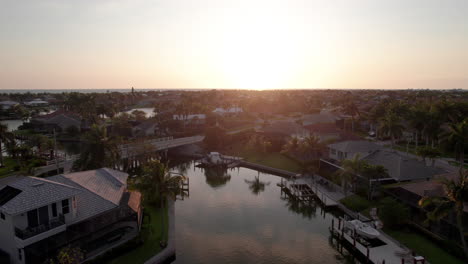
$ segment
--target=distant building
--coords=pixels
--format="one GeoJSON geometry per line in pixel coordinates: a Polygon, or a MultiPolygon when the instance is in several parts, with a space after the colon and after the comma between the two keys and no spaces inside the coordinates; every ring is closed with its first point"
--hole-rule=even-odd
{"type": "Polygon", "coordinates": [[[99,243],[94,242],[110,233],[115,234],[112,240],[119,241],[124,234],[118,230],[126,229],[125,233],[137,235],[141,224],[141,194],[137,192],[131,192],[127,190],[127,182],[128,174],[107,168],[95,170],[53,176],[47,178],[27,177],[11,177],[0,180],[0,249],[8,254],[12,264],[43,263],[46,258],[55,255],[57,250],[73,242],[73,245],[85,250],[88,255],[99,249],[99,243]]]}
{"type": "Polygon", "coordinates": [[[24,105],[35,107],[40,106],[47,106],[49,103],[48,102],[38,98],[31,101],[25,102],[24,101],[24,105]]]}
{"type": "Polygon", "coordinates": [[[4,110],[7,110],[12,108],[18,105],[19,105],[19,103],[14,101],[10,101],[6,100],[8,101],[0,101],[0,108],[4,110]]]}
{"type": "Polygon", "coordinates": [[[158,126],[155,120],[147,120],[137,125],[132,128],[132,133],[134,137],[140,137],[151,136],[155,135],[157,130],[158,130],[158,126]]]}
{"type": "Polygon", "coordinates": [[[239,107],[233,107],[229,108],[225,108],[227,109],[221,108],[217,108],[214,110],[212,112],[219,115],[237,115],[243,113],[243,109],[239,107]]]}
{"type": "Polygon", "coordinates": [[[55,129],[58,132],[65,132],[69,127],[74,126],[80,131],[82,127],[82,123],[81,119],[78,115],[74,113],[61,110],[45,115],[33,118],[30,122],[34,130],[38,132],[51,132],[55,129]]]}
{"type": "Polygon", "coordinates": [[[204,125],[206,121],[206,115],[204,114],[190,114],[188,115],[173,115],[173,120],[184,122],[187,125],[204,125]]]}

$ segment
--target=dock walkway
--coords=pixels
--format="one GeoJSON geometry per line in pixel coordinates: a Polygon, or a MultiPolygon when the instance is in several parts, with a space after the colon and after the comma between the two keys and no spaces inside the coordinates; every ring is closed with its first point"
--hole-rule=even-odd
{"type": "Polygon", "coordinates": [[[307,176],[303,176],[292,181],[298,184],[305,184],[309,186],[315,194],[318,199],[326,206],[339,206],[339,200],[343,199],[345,196],[341,191],[340,187],[317,175],[315,175],[314,178],[307,176]]]}
{"type": "Polygon", "coordinates": [[[381,234],[378,238],[384,244],[373,247],[369,247],[361,243],[353,233],[351,230],[345,231],[344,224],[339,219],[335,218],[330,229],[334,237],[339,241],[348,245],[355,254],[358,254],[369,263],[378,264],[402,264],[415,263],[430,264],[420,256],[412,256],[410,250],[389,237],[380,230],[381,234]],[[340,224],[335,225],[339,220],[340,224]]]}

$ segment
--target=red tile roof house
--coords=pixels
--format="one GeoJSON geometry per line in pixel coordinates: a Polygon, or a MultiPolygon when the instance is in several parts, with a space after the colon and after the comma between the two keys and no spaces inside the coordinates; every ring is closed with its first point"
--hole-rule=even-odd
{"type": "MultiPolygon", "coordinates": [[[[402,202],[410,208],[411,214],[411,221],[428,231],[440,237],[460,243],[461,243],[456,221],[455,214],[450,215],[438,222],[436,221],[432,221],[427,225],[422,223],[427,219],[426,212],[418,204],[420,199],[426,196],[441,196],[445,195],[442,183],[438,179],[443,178],[457,180],[459,176],[459,172],[454,173],[448,173],[436,175],[432,179],[426,180],[415,181],[405,184],[400,184],[386,190],[386,193],[392,196],[402,202]]],[[[468,204],[465,204],[464,210],[465,220],[468,216],[468,204]]]]}
{"type": "Polygon", "coordinates": [[[26,177],[21,176],[5,178],[0,180],[0,250],[8,254],[10,259],[10,263],[16,264],[43,263],[45,259],[55,256],[58,250],[62,247],[70,244],[85,250],[86,257],[92,256],[98,251],[104,252],[105,248],[120,243],[137,235],[140,229],[141,219],[141,193],[127,191],[127,182],[128,174],[107,168],[53,176],[48,178],[26,177]]]}

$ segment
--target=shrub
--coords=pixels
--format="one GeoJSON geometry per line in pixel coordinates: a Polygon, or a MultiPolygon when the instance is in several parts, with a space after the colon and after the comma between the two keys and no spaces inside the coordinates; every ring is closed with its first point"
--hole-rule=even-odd
{"type": "Polygon", "coordinates": [[[380,203],[379,210],[379,217],[383,222],[385,226],[391,228],[395,228],[401,226],[409,221],[409,209],[404,205],[400,203],[394,199],[389,197],[385,197],[380,203]]]}
{"type": "Polygon", "coordinates": [[[343,205],[352,210],[358,212],[360,212],[370,207],[371,205],[371,203],[366,199],[360,196],[356,195],[352,195],[341,200],[340,201],[343,205]]]}

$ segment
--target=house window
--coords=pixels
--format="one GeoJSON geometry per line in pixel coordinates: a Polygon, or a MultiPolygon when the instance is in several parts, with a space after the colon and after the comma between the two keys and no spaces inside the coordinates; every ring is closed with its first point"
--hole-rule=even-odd
{"type": "Polygon", "coordinates": [[[58,204],[54,203],[52,205],[52,215],[53,217],[57,217],[57,205],[58,204]]]}
{"type": "Polygon", "coordinates": [[[64,214],[68,214],[70,211],[69,204],[69,200],[67,199],[63,200],[62,201],[62,213],[64,214]]]}
{"type": "Polygon", "coordinates": [[[4,220],[5,220],[5,216],[4,213],[0,213],[0,218],[4,220]]]}
{"type": "Polygon", "coordinates": [[[21,260],[22,260],[22,250],[20,249],[18,249],[18,259],[21,260]]]}
{"type": "Polygon", "coordinates": [[[335,149],[331,149],[331,153],[334,155],[336,155],[336,150],[335,149]]]}

